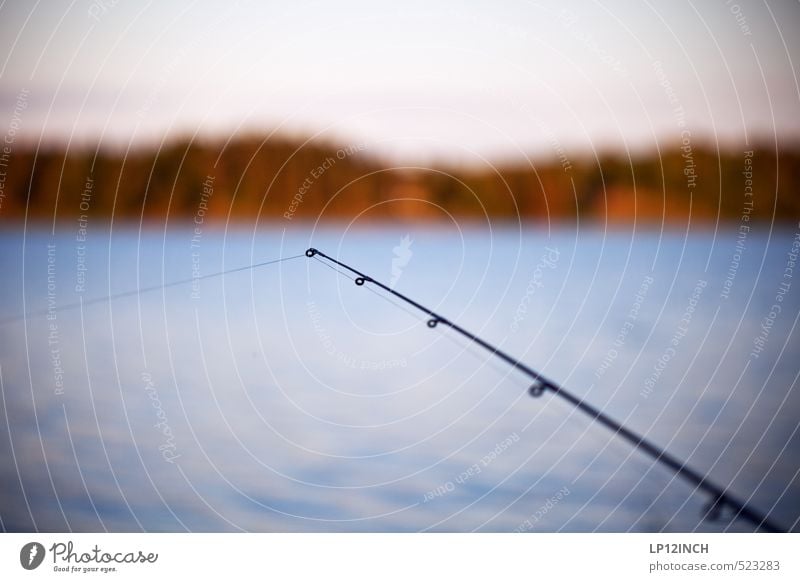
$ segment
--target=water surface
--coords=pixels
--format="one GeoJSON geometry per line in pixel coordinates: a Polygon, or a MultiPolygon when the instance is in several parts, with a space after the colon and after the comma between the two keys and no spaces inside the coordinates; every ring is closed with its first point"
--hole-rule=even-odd
{"type": "Polygon", "coordinates": [[[799,289],[788,262],[796,231],[757,226],[738,248],[736,228],[694,233],[589,228],[404,226],[365,228],[265,225],[257,231],[178,228],[166,232],[90,224],[86,242],[77,240],[75,228],[3,228],[0,320],[37,311],[38,315],[0,325],[3,429],[0,433],[1,517],[4,530],[107,531],[747,531],[748,523],[700,520],[704,496],[553,395],[530,399],[525,378],[444,328],[428,329],[424,316],[312,259],[299,259],[93,304],[95,298],[303,253],[311,245],[340,258],[488,339],[687,461],[788,528],[797,528],[800,506],[797,376],[800,370],[796,325],[800,310],[799,289]],[[86,302],[82,307],[47,313],[48,306],[86,302]]]}

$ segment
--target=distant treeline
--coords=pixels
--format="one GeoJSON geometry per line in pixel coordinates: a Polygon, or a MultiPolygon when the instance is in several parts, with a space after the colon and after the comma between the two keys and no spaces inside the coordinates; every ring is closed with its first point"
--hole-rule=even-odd
{"type": "Polygon", "coordinates": [[[381,163],[361,145],[342,146],[277,139],[243,137],[227,142],[173,143],[164,148],[123,153],[105,150],[31,149],[16,145],[3,151],[0,161],[0,219],[70,220],[94,217],[151,221],[192,221],[333,220],[427,219],[432,220],[475,219],[590,220],[611,222],[714,220],[741,221],[743,214],[754,220],[800,220],[800,149],[776,151],[765,149],[717,152],[709,148],[683,146],[632,159],[608,154],[596,160],[560,158],[484,169],[454,170],[445,167],[413,170],[392,168],[381,163]]]}

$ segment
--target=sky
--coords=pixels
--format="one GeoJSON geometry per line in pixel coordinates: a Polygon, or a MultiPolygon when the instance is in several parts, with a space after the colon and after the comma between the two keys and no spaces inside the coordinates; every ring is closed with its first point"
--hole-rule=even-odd
{"type": "Polygon", "coordinates": [[[420,164],[439,162],[478,164],[533,155],[553,157],[611,150],[634,153],[680,143],[682,138],[727,148],[800,141],[800,90],[795,66],[800,60],[800,6],[799,2],[665,1],[619,2],[615,1],[537,2],[518,1],[298,2],[135,2],[131,0],[5,1],[0,5],[0,132],[13,125],[16,139],[36,144],[58,142],[75,147],[134,147],[180,138],[226,138],[239,133],[280,133],[362,145],[370,152],[398,162],[420,164]]]}

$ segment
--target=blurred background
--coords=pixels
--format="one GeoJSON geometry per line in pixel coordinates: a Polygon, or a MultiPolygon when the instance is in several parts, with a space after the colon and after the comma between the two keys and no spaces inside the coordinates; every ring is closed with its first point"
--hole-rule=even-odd
{"type": "Polygon", "coordinates": [[[800,8],[796,2],[539,2],[339,3],[82,1],[35,4],[11,0],[0,5],[0,392],[5,430],[0,431],[0,526],[7,531],[430,531],[748,531],[752,523],[703,520],[704,496],[556,399],[530,400],[525,379],[420,317],[301,254],[313,245],[458,321],[678,455],[788,529],[797,530],[800,517],[797,320],[800,316],[796,264],[800,243],[800,87],[798,76],[800,8]],[[212,276],[278,258],[285,262],[212,276]]]}

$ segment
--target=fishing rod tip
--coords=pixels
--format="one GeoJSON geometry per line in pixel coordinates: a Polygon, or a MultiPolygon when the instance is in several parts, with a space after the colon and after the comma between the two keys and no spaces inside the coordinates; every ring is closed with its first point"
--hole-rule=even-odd
{"type": "Polygon", "coordinates": [[[317,249],[313,248],[309,248],[305,251],[305,255],[310,258],[314,256],[318,253],[317,249]]]}

